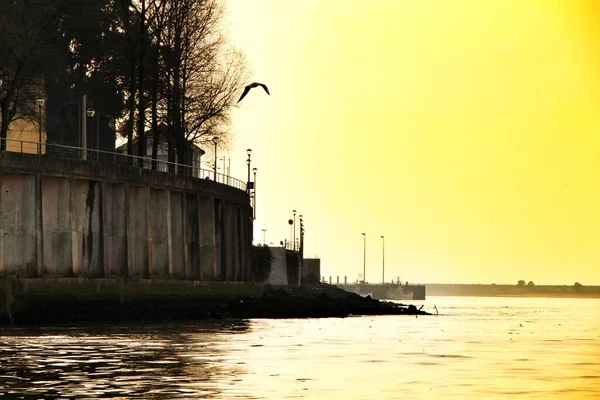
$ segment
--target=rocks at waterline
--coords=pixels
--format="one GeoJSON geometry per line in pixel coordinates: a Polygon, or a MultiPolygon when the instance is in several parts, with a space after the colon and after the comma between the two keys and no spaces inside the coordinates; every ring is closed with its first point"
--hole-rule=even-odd
{"type": "Polygon", "coordinates": [[[207,297],[193,296],[182,294],[149,295],[123,299],[114,296],[97,298],[93,297],[58,295],[17,297],[9,312],[0,312],[0,325],[35,325],[107,322],[114,323],[144,322],[196,321],[210,319],[243,318],[312,318],[341,317],[367,315],[430,315],[414,306],[382,301],[358,295],[326,284],[319,284],[300,288],[284,287],[275,287],[265,288],[261,296],[240,296],[236,297],[215,295],[207,297]]]}

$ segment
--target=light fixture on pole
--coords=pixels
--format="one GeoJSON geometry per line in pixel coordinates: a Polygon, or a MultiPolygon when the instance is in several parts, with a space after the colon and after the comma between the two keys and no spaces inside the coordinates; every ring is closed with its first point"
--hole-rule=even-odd
{"type": "MultiPolygon", "coordinates": [[[[292,240],[292,227],[294,223],[294,222],[291,218],[290,220],[289,218],[288,223],[290,226],[290,238],[289,242],[293,241],[292,240]]],[[[287,250],[287,245],[286,248],[287,250]]],[[[287,242],[287,239],[286,240],[287,242]]]]}
{"type": "MultiPolygon", "coordinates": [[[[89,144],[90,144],[89,147],[92,148],[93,148],[92,143],[92,139],[91,141],[92,136],[93,126],[92,122],[95,115],[95,110],[90,108],[88,108],[87,111],[87,117],[89,118],[89,122],[88,126],[90,127],[89,132],[90,139],[89,144]]],[[[87,134],[87,129],[86,131],[86,136],[87,134]]]]}
{"type": "Polygon", "coordinates": [[[364,242],[363,249],[364,247],[363,254],[363,283],[366,283],[366,233],[362,233],[362,234],[364,238],[364,242]]]}
{"type": "Polygon", "coordinates": [[[263,245],[266,245],[266,233],[267,229],[263,229],[265,228],[261,229],[261,230],[263,233],[263,245]]]}
{"type": "Polygon", "coordinates": [[[304,233],[303,216],[301,215],[299,215],[300,229],[300,238],[299,242],[300,244],[299,249],[301,257],[302,261],[303,259],[303,253],[304,245],[303,247],[304,239],[304,233]]]}
{"type": "Polygon", "coordinates": [[[99,152],[100,148],[99,141],[99,134],[100,128],[99,130],[100,123],[99,125],[100,116],[97,112],[96,119],[96,160],[99,160],[99,152]]]}
{"type": "Polygon", "coordinates": [[[257,169],[256,167],[252,169],[253,173],[253,184],[252,182],[254,197],[253,218],[255,221],[256,217],[256,181],[257,169]]]}
{"type": "Polygon", "coordinates": [[[382,240],[382,284],[385,284],[385,238],[382,234],[381,236],[382,240]]]}
{"type": "Polygon", "coordinates": [[[251,188],[250,173],[251,157],[252,151],[251,149],[247,149],[247,155],[248,157],[246,161],[247,165],[247,192],[250,193],[251,188]]]}
{"type": "Polygon", "coordinates": [[[39,118],[38,123],[39,127],[39,131],[38,150],[38,154],[42,154],[42,107],[43,107],[45,103],[45,99],[43,98],[39,98],[36,100],[37,106],[38,104],[39,118]]]}
{"type": "Polygon", "coordinates": [[[297,250],[295,249],[296,239],[296,223],[295,225],[296,217],[296,210],[293,210],[293,242],[292,242],[294,246],[294,250],[297,250]]]}
{"type": "Polygon", "coordinates": [[[217,180],[217,151],[218,137],[214,136],[212,140],[214,144],[214,177],[215,183],[217,180]]]}

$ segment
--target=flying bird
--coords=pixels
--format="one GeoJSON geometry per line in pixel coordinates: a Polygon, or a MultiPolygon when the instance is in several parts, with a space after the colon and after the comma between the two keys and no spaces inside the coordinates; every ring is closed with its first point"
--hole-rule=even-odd
{"type": "Polygon", "coordinates": [[[241,96],[238,101],[238,103],[246,96],[251,89],[256,87],[260,86],[265,90],[268,95],[270,95],[270,93],[266,85],[262,83],[254,82],[246,86],[241,96]]]}

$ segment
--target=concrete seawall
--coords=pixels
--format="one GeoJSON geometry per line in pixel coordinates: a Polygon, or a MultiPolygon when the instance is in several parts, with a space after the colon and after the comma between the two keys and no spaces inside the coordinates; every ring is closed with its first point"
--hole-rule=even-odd
{"type": "Polygon", "coordinates": [[[85,161],[5,152],[0,154],[0,278],[163,278],[202,281],[251,282],[250,255],[252,236],[252,215],[248,196],[245,191],[207,180],[120,165],[109,165],[85,161]]]}

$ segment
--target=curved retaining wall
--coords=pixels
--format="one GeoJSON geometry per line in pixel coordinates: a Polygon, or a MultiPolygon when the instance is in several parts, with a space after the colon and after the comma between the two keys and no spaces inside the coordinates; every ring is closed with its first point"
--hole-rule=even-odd
{"type": "Polygon", "coordinates": [[[252,223],[249,199],[245,191],[211,181],[120,165],[109,165],[85,161],[5,152],[0,154],[0,277],[26,278],[39,277],[53,278],[66,277],[91,278],[170,278],[215,281],[251,281],[250,254],[252,239],[252,223]]]}

